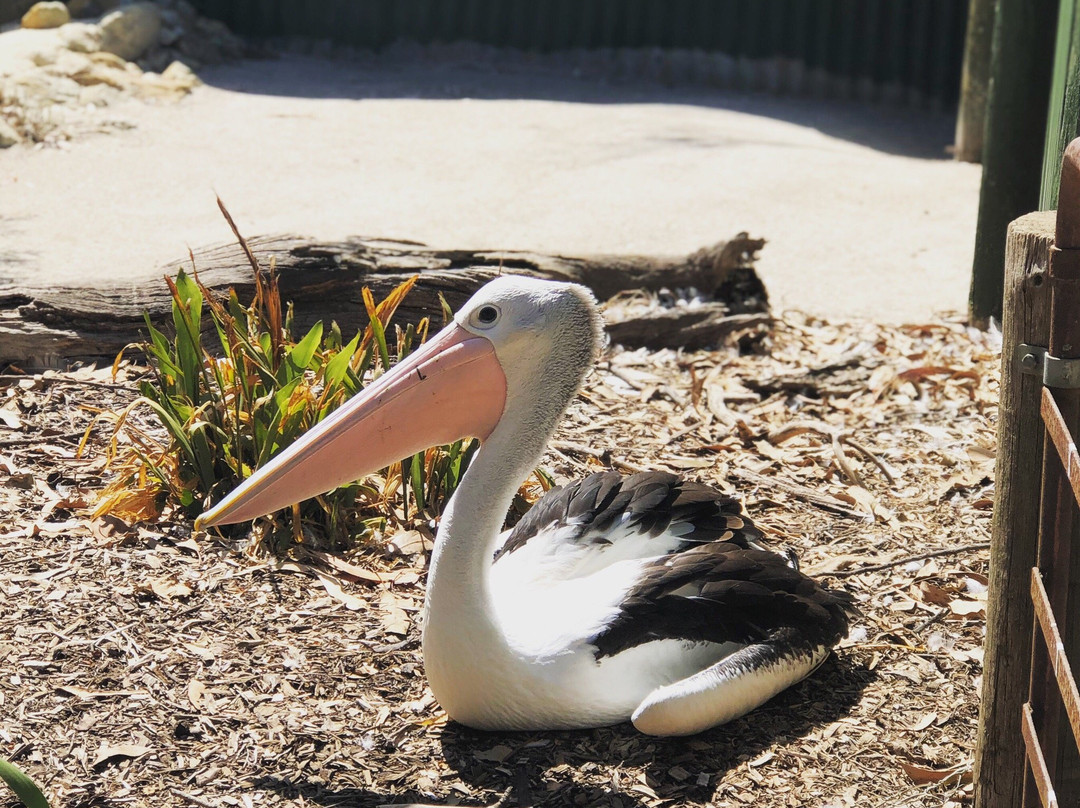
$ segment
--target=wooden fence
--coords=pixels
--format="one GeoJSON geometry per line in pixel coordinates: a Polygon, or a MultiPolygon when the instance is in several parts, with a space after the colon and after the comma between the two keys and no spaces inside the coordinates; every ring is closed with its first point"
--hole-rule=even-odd
{"type": "Polygon", "coordinates": [[[1080,421],[1080,138],[1070,143],[1063,158],[1058,213],[1024,216],[1010,226],[1006,268],[1005,320],[996,497],[991,556],[991,596],[987,618],[986,662],[976,766],[976,808],[1080,806],[1080,697],[1071,667],[1080,651],[1080,460],[1075,441],[1080,421]]]}

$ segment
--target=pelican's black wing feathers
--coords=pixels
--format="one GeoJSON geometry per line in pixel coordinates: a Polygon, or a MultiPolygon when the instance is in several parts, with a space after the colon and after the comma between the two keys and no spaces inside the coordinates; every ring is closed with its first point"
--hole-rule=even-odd
{"type": "Polygon", "coordinates": [[[615,472],[599,472],[562,487],[554,488],[545,494],[515,526],[495,557],[514,552],[539,533],[554,528],[567,530],[567,541],[609,543],[608,535],[617,523],[627,531],[655,537],[669,531],[680,537],[688,545],[723,540],[745,548],[760,540],[761,534],[741,513],[739,502],[710,487],[664,472],[646,472],[625,476],[615,472]]]}
{"type": "Polygon", "coordinates": [[[739,643],[744,644],[781,640],[795,652],[834,644],[847,634],[849,616],[853,613],[853,600],[847,593],[831,591],[792,567],[784,557],[766,550],[744,548],[729,542],[714,542],[650,561],[635,586],[627,592],[618,615],[591,639],[599,659],[649,641],[661,639],[679,639],[694,642],[739,643]]]}

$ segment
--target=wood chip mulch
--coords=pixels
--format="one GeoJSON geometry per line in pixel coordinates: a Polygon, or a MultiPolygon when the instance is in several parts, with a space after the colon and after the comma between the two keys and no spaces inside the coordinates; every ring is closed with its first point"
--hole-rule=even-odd
{"type": "Polygon", "coordinates": [[[123,407],[134,396],[131,367],[114,383],[107,368],[24,376],[9,370],[0,383],[0,751],[41,783],[56,806],[372,806],[413,802],[443,805],[562,806],[956,806],[968,803],[980,683],[1000,344],[947,319],[918,326],[837,325],[788,314],[767,333],[751,328],[723,351],[691,353],[610,350],[571,409],[544,463],[561,481],[601,467],[672,469],[738,494],[771,541],[797,550],[803,569],[857,596],[863,613],[833,657],[813,676],[742,719],[695,737],[669,740],[641,736],[628,725],[582,732],[480,733],[449,723],[427,690],[418,643],[427,544],[419,533],[367,542],[344,559],[307,552],[281,562],[201,532],[179,517],[139,526],[86,516],[95,492],[107,481],[102,425],[80,459],[75,449],[92,416],[82,405],[123,407]]]}

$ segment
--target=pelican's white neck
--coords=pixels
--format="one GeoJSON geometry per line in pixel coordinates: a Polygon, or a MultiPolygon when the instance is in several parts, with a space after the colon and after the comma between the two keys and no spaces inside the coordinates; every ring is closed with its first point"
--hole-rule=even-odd
{"type": "Polygon", "coordinates": [[[452,717],[474,726],[483,725],[492,708],[490,691],[499,689],[505,701],[513,689],[530,678],[529,665],[513,641],[512,626],[495,606],[490,578],[495,546],[516,490],[538,462],[556,426],[592,364],[602,332],[600,318],[590,293],[578,287],[520,280],[491,283],[488,303],[459,313],[459,325],[483,332],[487,320],[473,318],[488,309],[503,317],[482,334],[492,340],[506,382],[503,413],[475,457],[443,515],[432,556],[425,603],[423,641],[426,672],[435,697],[452,717]],[[522,298],[520,286],[532,291],[522,298]]]}
{"type": "Polygon", "coordinates": [[[484,697],[488,689],[476,687],[478,682],[498,683],[503,673],[510,679],[520,678],[521,657],[513,647],[492,596],[490,577],[493,556],[505,517],[518,487],[538,461],[551,431],[530,435],[528,430],[514,429],[504,413],[504,419],[478,451],[443,515],[430,562],[424,610],[423,647],[426,674],[436,700],[455,718],[476,725],[490,705],[484,697]]]}

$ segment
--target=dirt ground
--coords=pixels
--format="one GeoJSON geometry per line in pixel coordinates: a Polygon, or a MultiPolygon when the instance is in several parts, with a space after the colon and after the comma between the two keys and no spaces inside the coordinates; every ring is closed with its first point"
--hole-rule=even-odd
{"type": "Polygon", "coordinates": [[[951,115],[850,103],[733,93],[704,87],[582,75],[467,49],[449,51],[405,49],[377,57],[335,58],[293,55],[201,69],[205,84],[179,103],[120,102],[97,110],[92,119],[103,132],[40,148],[23,145],[0,151],[0,291],[108,278],[157,279],[165,262],[183,260],[188,248],[231,239],[214,206],[214,191],[226,201],[245,234],[292,232],[332,241],[355,235],[414,239],[445,248],[496,248],[572,254],[601,253],[683,255],[743,231],[769,240],[758,267],[778,309],[795,307],[823,317],[859,317],[894,323],[919,321],[940,310],[965,311],[973,248],[980,168],[948,159],[954,124],[951,115]]]}
{"type": "Polygon", "coordinates": [[[480,733],[449,723],[425,686],[416,619],[423,595],[425,541],[391,549],[389,536],[374,536],[340,558],[297,551],[284,563],[259,555],[248,541],[198,533],[182,518],[137,525],[88,518],[84,509],[104,480],[105,426],[99,426],[82,457],[75,451],[95,405],[122,406],[132,398],[137,369],[127,368],[115,383],[107,369],[0,379],[0,746],[44,786],[58,806],[368,806],[407,803],[520,806],[813,806],[879,808],[963,805],[968,801],[980,679],[999,349],[993,338],[946,319],[902,327],[822,321],[789,314],[768,333],[754,329],[723,350],[695,353],[610,351],[570,410],[544,462],[559,481],[599,467],[672,469],[737,493],[770,542],[795,548],[804,569],[855,595],[862,611],[847,640],[816,674],[740,720],[691,738],[669,740],[644,737],[627,725],[581,732],[480,733]]]}
{"type": "Polygon", "coordinates": [[[176,104],[128,100],[86,111],[100,131],[0,150],[0,293],[118,276],[145,281],[195,246],[230,239],[212,198],[217,190],[247,234],[291,231],[333,241],[353,234],[418,239],[439,247],[531,249],[549,253],[684,254],[745,229],[768,240],[758,266],[779,317],[771,329],[753,328],[715,352],[609,352],[573,405],[544,462],[559,482],[598,468],[670,468],[737,494],[771,542],[797,550],[803,569],[856,596],[862,612],[846,641],[816,674],[740,720],[690,739],[654,740],[624,726],[581,732],[480,734],[448,722],[425,685],[417,625],[429,545],[420,533],[392,529],[333,556],[296,547],[287,559],[271,559],[247,538],[196,533],[184,518],[137,524],[87,515],[109,473],[104,460],[110,430],[100,421],[81,453],[78,446],[98,407],[122,408],[134,398],[139,368],[0,376],[0,751],[42,783],[56,806],[94,808],[185,806],[372,806],[413,802],[481,806],[696,806],[955,807],[968,803],[980,681],[1000,345],[935,312],[965,308],[980,169],[947,160],[953,122],[945,115],[604,78],[455,52],[405,50],[374,57],[285,56],[200,70],[204,85],[176,104]]]}

